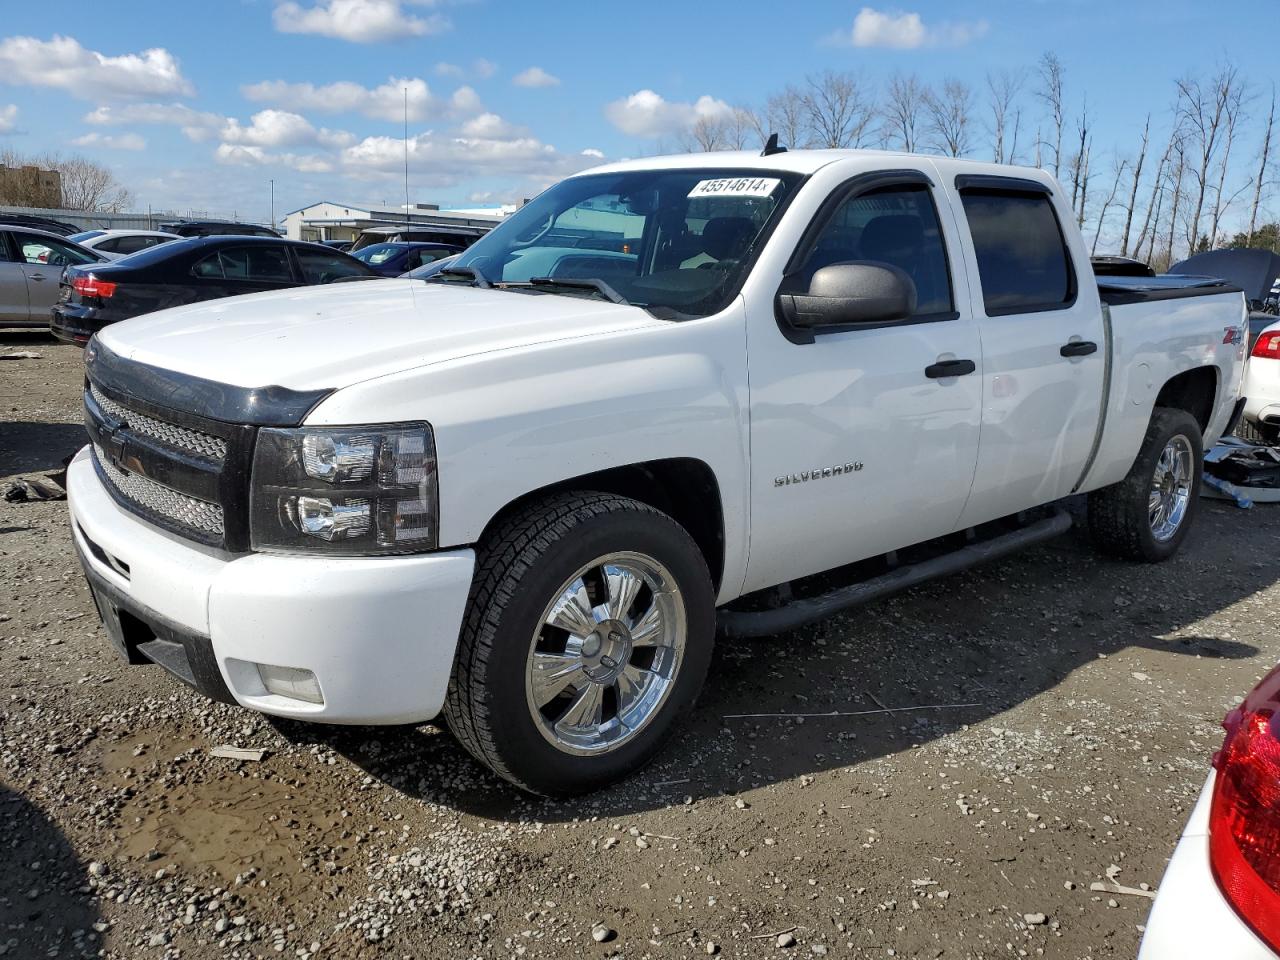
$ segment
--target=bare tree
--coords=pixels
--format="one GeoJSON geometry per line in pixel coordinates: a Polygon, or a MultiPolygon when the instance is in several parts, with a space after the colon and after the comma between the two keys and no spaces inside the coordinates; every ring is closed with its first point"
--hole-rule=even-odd
{"type": "Polygon", "coordinates": [[[864,146],[878,110],[874,97],[857,75],[851,72],[826,71],[808,78],[802,95],[811,139],[816,147],[843,148],[864,146]]]}
{"type": "Polygon", "coordinates": [[[1241,190],[1228,200],[1224,200],[1224,190],[1237,124],[1243,116],[1248,95],[1247,83],[1241,82],[1227,98],[1224,109],[1225,121],[1222,137],[1223,151],[1219,167],[1210,224],[1210,248],[1216,247],[1222,215],[1241,190]]]}
{"type": "Polygon", "coordinates": [[[1082,194],[1087,193],[1087,175],[1089,140],[1089,120],[1087,98],[1083,104],[1081,114],[1077,121],[1077,129],[1079,140],[1077,149],[1071,160],[1070,167],[1072,178],[1072,207],[1079,211],[1078,216],[1079,222],[1083,223],[1084,202],[1082,194]]]}
{"type": "Polygon", "coordinates": [[[1039,85],[1035,94],[1044,103],[1050,115],[1054,137],[1054,177],[1060,177],[1062,139],[1065,120],[1063,100],[1063,87],[1064,69],[1061,62],[1053,52],[1045,52],[1038,61],[1039,85]]]}
{"type": "Polygon", "coordinates": [[[725,138],[725,125],[722,117],[718,115],[701,115],[691,127],[677,135],[677,141],[683,152],[711,152],[726,149],[727,145],[725,138]]]}
{"type": "Polygon", "coordinates": [[[1257,225],[1258,212],[1267,179],[1268,162],[1271,150],[1272,138],[1276,107],[1276,93],[1274,83],[1272,87],[1271,101],[1265,133],[1260,150],[1258,171],[1253,183],[1254,193],[1251,208],[1246,244],[1251,245],[1257,225]]]}
{"type": "Polygon", "coordinates": [[[1175,141],[1181,136],[1180,130],[1176,128],[1171,132],[1169,141],[1158,164],[1144,218],[1144,222],[1134,246],[1135,256],[1141,249],[1144,243],[1148,241],[1148,260],[1154,247],[1154,239],[1159,229],[1160,215],[1167,183],[1166,171],[1174,152],[1175,141]]]}
{"type": "Polygon", "coordinates": [[[1170,187],[1172,192],[1165,266],[1167,268],[1173,261],[1175,233],[1179,208],[1182,198],[1186,176],[1187,164],[1186,133],[1181,130],[1178,137],[1173,141],[1174,153],[1170,166],[1170,187]]]}
{"type": "MultiPolygon", "coordinates": [[[[124,210],[132,203],[132,195],[117,179],[114,173],[105,167],[78,155],[64,156],[54,153],[37,156],[23,156],[9,149],[0,154],[0,165],[18,168],[29,167],[58,173],[61,181],[61,206],[68,209],[92,211],[117,212],[124,210]]],[[[16,177],[3,199],[6,203],[25,206],[43,206],[42,198],[48,193],[41,187],[34,177],[16,177]]]]}
{"type": "Polygon", "coordinates": [[[941,92],[929,92],[925,101],[925,113],[932,146],[945,155],[959,157],[968,153],[973,99],[972,89],[958,78],[948,78],[943,84],[941,92]]]}
{"type": "Polygon", "coordinates": [[[1238,103],[1241,93],[1241,80],[1236,66],[1226,64],[1206,85],[1200,79],[1188,76],[1177,81],[1177,110],[1180,123],[1186,131],[1191,162],[1187,166],[1193,180],[1194,200],[1187,222],[1187,237],[1189,249],[1193,254],[1197,250],[1207,194],[1210,188],[1211,170],[1218,156],[1233,103],[1238,103]]]}
{"type": "Polygon", "coordinates": [[[905,75],[896,72],[890,79],[884,109],[884,140],[908,152],[919,151],[922,128],[924,124],[924,114],[929,91],[914,73],[905,75]]]}
{"type": "Polygon", "coordinates": [[[1017,126],[1019,117],[1015,104],[1025,81],[1025,73],[1022,69],[1012,70],[1001,69],[997,72],[986,72],[986,83],[990,120],[990,128],[994,163],[1012,162],[1016,152],[1017,126]]]}
{"type": "Polygon", "coordinates": [[[789,84],[781,91],[769,97],[762,113],[756,115],[759,121],[758,132],[763,140],[776,131],[782,144],[792,148],[803,148],[810,145],[808,112],[803,91],[789,84]]]}
{"type": "Polygon", "coordinates": [[[1110,192],[1100,210],[1091,248],[1091,254],[1096,254],[1101,233],[1106,220],[1107,214],[1114,202],[1120,186],[1121,181],[1128,164],[1127,160],[1117,157],[1114,161],[1114,174],[1110,192]]]}
{"type": "Polygon", "coordinates": [[[1150,120],[1150,114],[1148,114],[1144,126],[1140,148],[1132,172],[1132,178],[1121,241],[1121,256],[1127,256],[1129,251],[1129,243],[1132,225],[1142,171],[1149,146],[1150,120]]]}

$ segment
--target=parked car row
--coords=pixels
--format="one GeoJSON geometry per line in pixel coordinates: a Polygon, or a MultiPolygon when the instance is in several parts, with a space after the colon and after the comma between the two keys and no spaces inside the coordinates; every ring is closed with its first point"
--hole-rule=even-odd
{"type": "Polygon", "coordinates": [[[328,283],[340,280],[375,278],[379,276],[372,268],[347,254],[313,243],[273,238],[243,236],[208,236],[159,244],[111,263],[77,264],[68,268],[62,276],[58,301],[52,308],[52,333],[64,341],[85,345],[93,334],[109,324],[173,306],[266,291],[328,283]]]}

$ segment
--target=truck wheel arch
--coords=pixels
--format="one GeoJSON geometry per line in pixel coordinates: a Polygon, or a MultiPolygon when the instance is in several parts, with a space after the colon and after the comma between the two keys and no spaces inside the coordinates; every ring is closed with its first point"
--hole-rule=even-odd
{"type": "Polygon", "coordinates": [[[1200,426],[1202,434],[1208,430],[1218,392],[1219,372],[1217,366],[1209,365],[1190,369],[1171,377],[1161,388],[1155,400],[1155,408],[1165,407],[1184,410],[1192,415],[1200,426]]]}
{"type": "Polygon", "coordinates": [[[534,501],[561,493],[593,491],[629,497],[666,513],[686,530],[702,552],[715,588],[719,590],[724,574],[725,538],[722,499],[716,475],[708,464],[696,458],[670,458],[623,465],[565,479],[529,492],[506,504],[489,519],[481,535],[481,541],[507,517],[534,501]]]}

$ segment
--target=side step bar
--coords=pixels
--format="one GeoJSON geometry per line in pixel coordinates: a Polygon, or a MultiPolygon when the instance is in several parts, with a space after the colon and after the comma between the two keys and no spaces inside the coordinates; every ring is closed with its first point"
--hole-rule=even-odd
{"type": "Polygon", "coordinates": [[[814,597],[796,600],[782,607],[760,611],[719,610],[718,623],[721,635],[728,638],[762,637],[781,633],[827,617],[837,612],[868,603],[936,578],[952,574],[976,565],[1000,558],[1034,544],[1059,536],[1070,529],[1073,521],[1067,511],[1059,510],[1051,516],[987,540],[965,546],[955,551],[814,597]]]}

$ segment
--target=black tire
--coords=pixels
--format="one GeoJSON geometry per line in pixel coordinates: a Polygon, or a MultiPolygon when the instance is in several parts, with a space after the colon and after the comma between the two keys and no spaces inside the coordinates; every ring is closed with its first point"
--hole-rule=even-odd
{"type": "Polygon", "coordinates": [[[534,794],[564,796],[592,791],[627,776],[651,760],[699,694],[710,662],[715,632],[714,592],[704,557],[688,533],[668,515],[635,500],[611,494],[588,492],[553,497],[521,509],[491,531],[477,549],[477,564],[444,709],[451,731],[469,752],[498,775],[534,794]],[[575,572],[601,557],[617,551],[635,551],[657,560],[671,573],[684,601],[686,629],[685,651],[665,701],[638,732],[608,752],[582,756],[563,751],[542,735],[531,713],[525,687],[527,660],[545,609],[575,572]]]}
{"type": "Polygon", "coordinates": [[[1198,511],[1203,468],[1202,434],[1199,425],[1193,416],[1184,410],[1158,407],[1154,411],[1138,456],[1124,480],[1088,494],[1088,521],[1091,538],[1098,549],[1113,556],[1147,562],[1162,562],[1176,553],[1189,530],[1198,511]],[[1191,445],[1192,472],[1189,501],[1180,524],[1172,536],[1160,541],[1153,532],[1149,514],[1148,501],[1159,458],[1168,443],[1179,434],[1191,445]]]}

